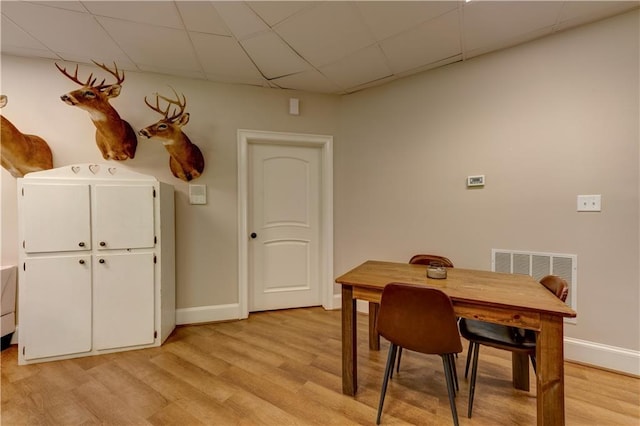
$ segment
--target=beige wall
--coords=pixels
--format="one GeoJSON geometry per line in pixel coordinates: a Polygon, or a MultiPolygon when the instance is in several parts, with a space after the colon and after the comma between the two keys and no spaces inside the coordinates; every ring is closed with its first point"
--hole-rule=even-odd
{"type": "MultiPolygon", "coordinates": [[[[204,174],[192,183],[207,184],[208,204],[203,206],[188,204],[188,184],[174,177],[169,170],[169,156],[161,143],[140,138],[135,159],[119,163],[135,171],[152,175],[176,188],[176,236],[177,308],[184,308],[238,303],[237,213],[237,128],[334,135],[337,127],[339,97],[288,91],[281,91],[244,86],[219,84],[146,73],[127,72],[122,91],[111,103],[136,131],[158,120],[160,116],[145,105],[143,99],[157,92],[171,94],[168,84],[186,95],[190,120],[183,130],[203,152],[206,163],[204,174]],[[288,115],[288,97],[300,98],[300,116],[288,115]]],[[[1,112],[22,131],[42,136],[52,148],[55,167],[77,163],[104,162],[95,144],[95,129],[86,112],[63,103],[58,96],[78,87],[57,70],[52,61],[2,56],[2,93],[8,95],[9,103],[1,112]]],[[[17,260],[16,205],[16,180],[2,168],[2,264],[14,264],[17,260]]],[[[88,77],[89,67],[81,67],[80,76],[88,77]]]]}
{"type": "Polygon", "coordinates": [[[459,267],[490,269],[491,248],[578,254],[578,324],[565,326],[566,336],[634,350],[640,349],[639,292],[639,73],[638,12],[550,37],[526,45],[477,58],[342,98],[340,118],[340,142],[335,145],[335,274],[339,274],[367,259],[407,261],[414,252],[430,252],[446,255],[459,267]],[[602,213],[576,213],[577,194],[602,194],[602,213]],[[471,190],[464,187],[467,175],[486,174],[486,187],[471,190]]]}
{"type": "MultiPolygon", "coordinates": [[[[123,165],[176,185],[177,194],[177,308],[219,305],[237,302],[237,247],[236,132],[239,128],[334,135],[335,276],[369,258],[405,261],[415,252],[436,252],[449,256],[457,266],[489,269],[491,247],[578,254],[578,323],[565,326],[568,337],[640,351],[639,230],[639,101],[638,12],[564,33],[341,98],[328,96],[227,85],[129,71],[121,94],[112,104],[138,129],[156,120],[157,116],[143,104],[143,96],[167,89],[168,83],[187,95],[191,120],[184,130],[203,151],[208,165],[198,182],[208,185],[208,206],[190,206],[187,201],[187,185],[169,174],[167,153],[161,145],[141,139],[136,159],[123,165]],[[594,193],[603,195],[602,213],[576,213],[576,195],[594,193]],[[467,191],[464,178],[472,174],[486,174],[486,188],[467,191]],[[301,116],[295,117],[287,114],[288,97],[301,98],[301,116]]],[[[1,112],[22,130],[45,137],[53,149],[55,166],[88,162],[101,162],[87,113],[61,103],[59,96],[75,87],[47,60],[31,60],[4,56],[2,60],[2,93],[9,95],[9,105],[1,112]]],[[[2,169],[2,264],[15,263],[17,256],[15,179],[2,169]]]]}

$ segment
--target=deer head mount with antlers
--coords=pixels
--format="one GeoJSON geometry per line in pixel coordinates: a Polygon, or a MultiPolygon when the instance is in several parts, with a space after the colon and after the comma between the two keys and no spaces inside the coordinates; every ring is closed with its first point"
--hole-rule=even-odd
{"type": "Polygon", "coordinates": [[[204,159],[201,151],[197,145],[193,144],[181,129],[189,120],[189,113],[185,113],[186,103],[186,97],[182,94],[182,99],[172,87],[176,100],[155,93],[155,105],[151,104],[145,96],[145,104],[150,108],[163,116],[161,120],[140,130],[139,134],[150,139],[160,140],[170,155],[170,168],[174,176],[185,181],[190,181],[200,176],[204,169],[204,159]],[[163,110],[160,106],[161,100],[166,102],[166,106],[163,110]]]}
{"type": "MultiPolygon", "coordinates": [[[[0,139],[0,160],[2,167],[9,171],[13,177],[21,177],[30,172],[46,170],[53,168],[52,153],[48,144],[40,137],[33,135],[23,134],[8,120],[4,116],[0,116],[0,126],[1,130],[0,139]]],[[[0,108],[3,108],[8,102],[6,95],[0,95],[0,108]]]]}
{"type": "Polygon", "coordinates": [[[89,112],[92,121],[96,128],[96,143],[101,152],[104,159],[111,159],[120,161],[134,158],[137,145],[137,137],[132,127],[120,117],[118,113],[109,103],[109,99],[116,97],[121,93],[121,85],[125,78],[124,72],[120,73],[115,62],[113,70],[103,64],[93,61],[95,65],[111,74],[117,81],[112,84],[105,84],[106,78],[96,85],[97,78],[93,77],[92,72],[84,83],[78,77],[78,66],[77,64],[73,76],[67,70],[56,63],[56,67],[67,77],[82,87],[61,96],[61,100],[69,105],[78,107],[89,112]]]}

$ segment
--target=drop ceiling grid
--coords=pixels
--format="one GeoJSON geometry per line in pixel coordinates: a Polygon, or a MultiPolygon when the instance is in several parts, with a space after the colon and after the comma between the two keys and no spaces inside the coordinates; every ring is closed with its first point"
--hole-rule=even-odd
{"type": "Polygon", "coordinates": [[[422,71],[535,39],[562,30],[609,17],[639,7],[639,1],[528,1],[482,2],[440,1],[321,2],[253,1],[248,2],[138,1],[2,1],[2,53],[90,64],[91,58],[106,63],[116,62],[121,69],[145,71],[225,82],[316,91],[323,93],[348,93],[422,71]]]}

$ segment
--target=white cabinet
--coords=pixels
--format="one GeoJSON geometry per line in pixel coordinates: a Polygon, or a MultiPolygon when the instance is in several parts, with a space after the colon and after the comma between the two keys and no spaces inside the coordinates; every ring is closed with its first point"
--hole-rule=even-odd
{"type": "Polygon", "coordinates": [[[18,181],[19,234],[21,247],[19,269],[19,363],[23,364],[161,345],[175,327],[174,208],[173,188],[152,177],[105,165],[76,165],[26,175],[18,181]]]}
{"type": "Polygon", "coordinates": [[[26,260],[27,264],[19,281],[19,299],[21,303],[19,313],[19,345],[29,349],[25,353],[25,360],[88,352],[92,349],[91,310],[91,256],[86,255],[64,255],[52,257],[39,257],[26,260]]]}

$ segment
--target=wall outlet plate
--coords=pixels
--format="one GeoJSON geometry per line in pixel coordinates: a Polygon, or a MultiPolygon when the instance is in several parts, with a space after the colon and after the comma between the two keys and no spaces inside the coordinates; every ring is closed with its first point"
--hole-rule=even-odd
{"type": "Polygon", "coordinates": [[[589,211],[593,211],[597,212],[601,211],[601,195],[577,195],[577,212],[589,211]]]}
{"type": "Polygon", "coordinates": [[[467,179],[467,187],[473,187],[484,186],[485,182],[485,176],[483,175],[475,175],[473,176],[468,176],[467,179]]]}

